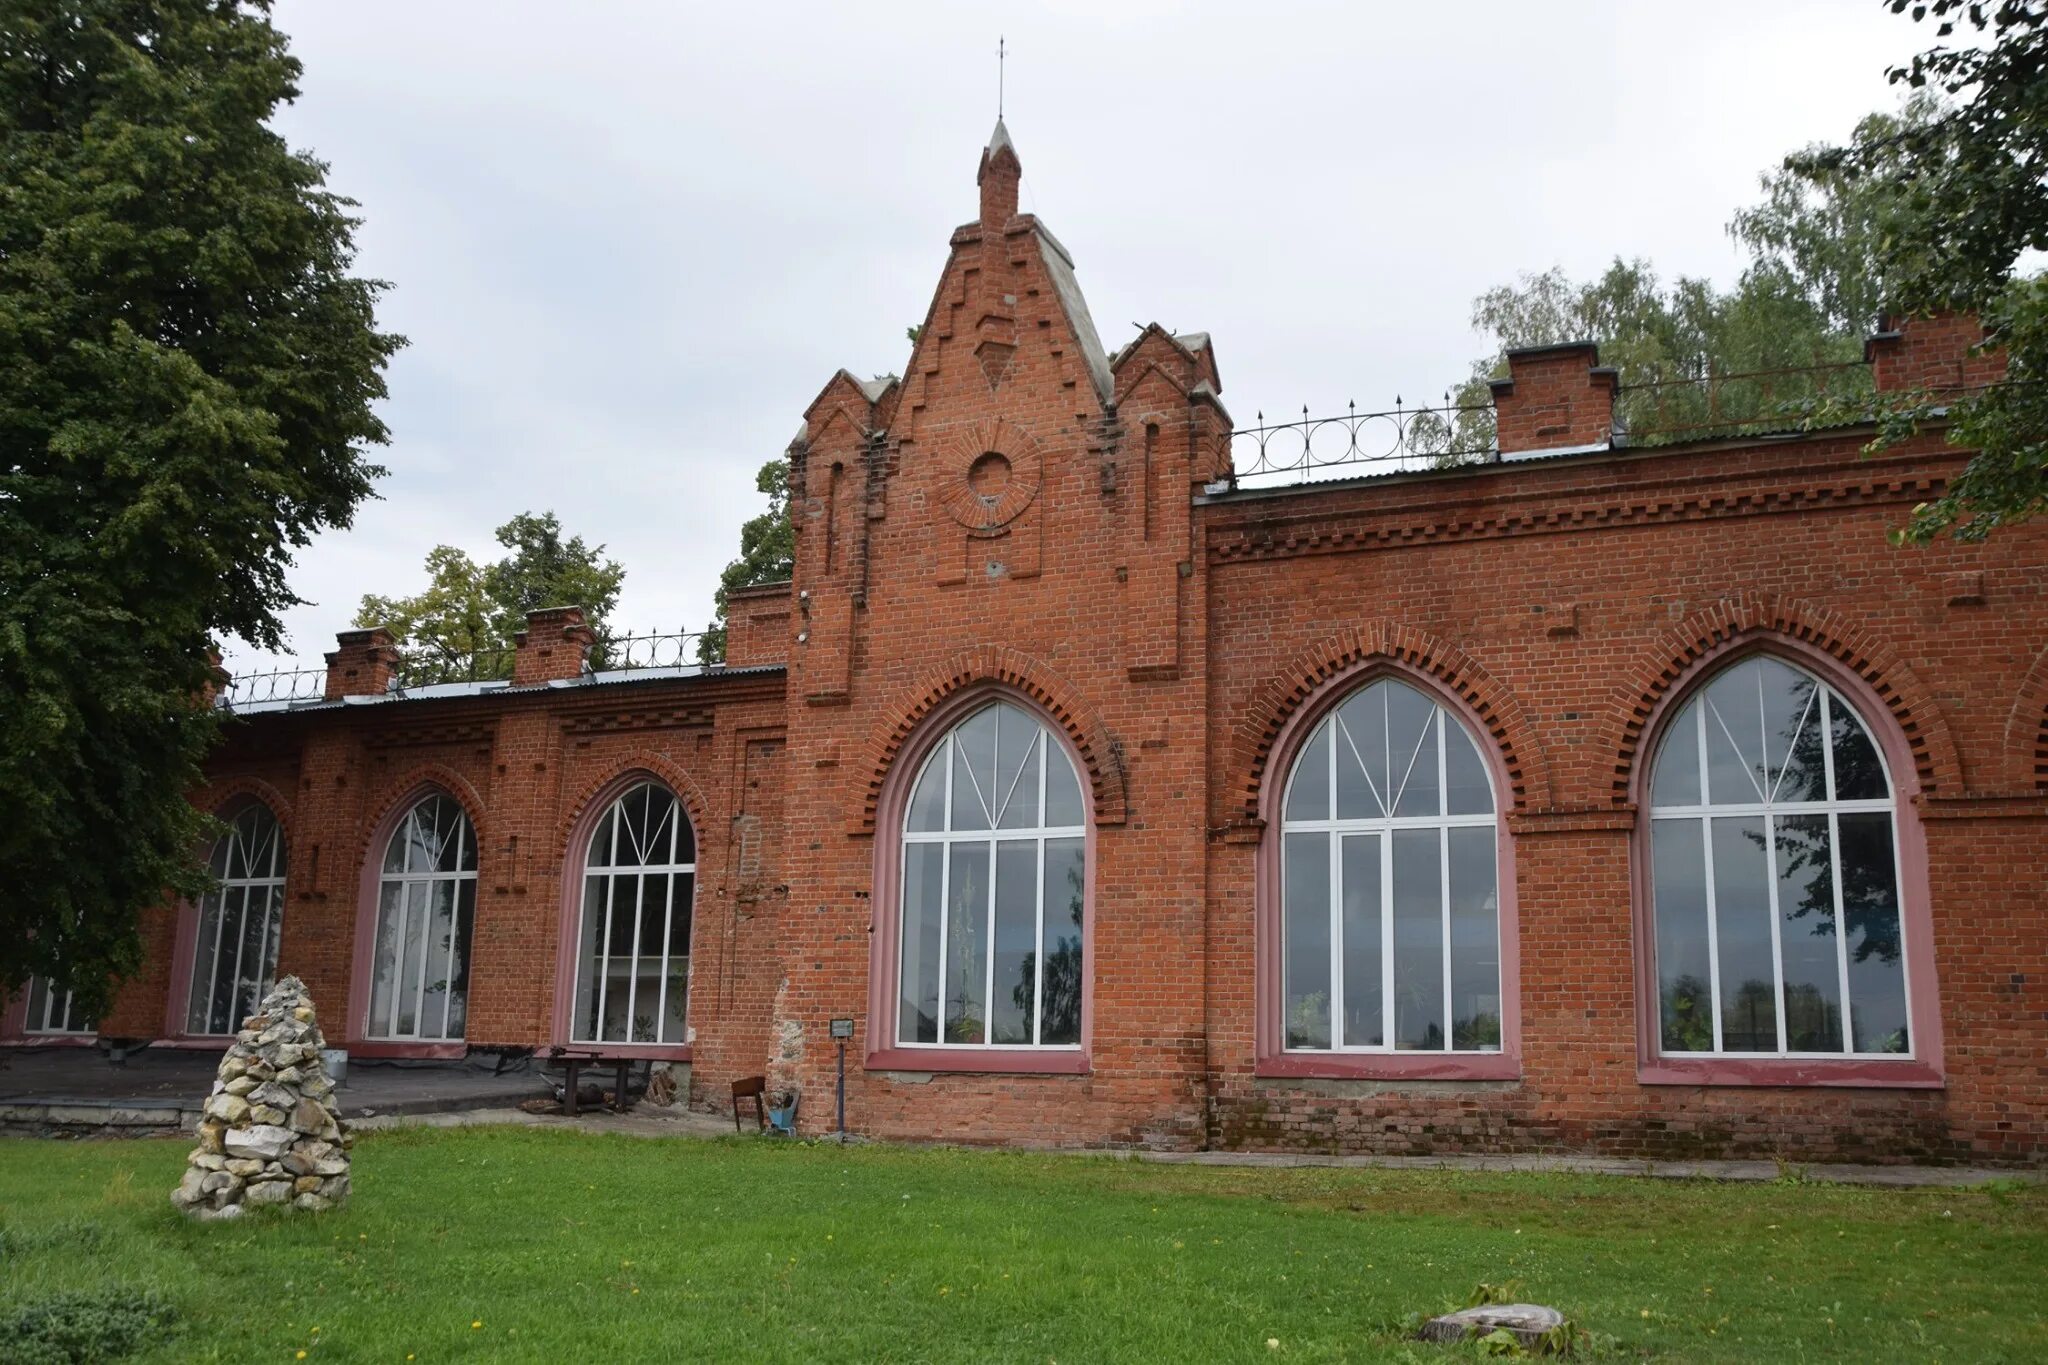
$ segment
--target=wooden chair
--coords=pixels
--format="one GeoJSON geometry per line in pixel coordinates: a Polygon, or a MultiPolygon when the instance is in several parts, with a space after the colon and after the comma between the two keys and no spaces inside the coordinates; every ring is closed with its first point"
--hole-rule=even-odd
{"type": "Polygon", "coordinates": [[[733,1111],[736,1133],[743,1133],[741,1122],[741,1101],[749,1096],[753,1099],[757,1117],[758,1130],[766,1133],[768,1125],[764,1098],[766,1085],[765,1076],[754,1076],[732,1081],[733,1111]]]}

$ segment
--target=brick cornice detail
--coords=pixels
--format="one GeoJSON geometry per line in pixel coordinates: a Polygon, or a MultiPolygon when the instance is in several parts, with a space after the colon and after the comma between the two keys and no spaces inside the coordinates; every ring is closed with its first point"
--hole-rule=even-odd
{"type": "Polygon", "coordinates": [[[1748,639],[1767,645],[1773,639],[1793,639],[1821,651],[1863,680],[1880,697],[1909,747],[1921,792],[1930,797],[1959,795],[1965,787],[1955,744],[1928,689],[1893,647],[1840,614],[1810,602],[1771,595],[1747,594],[1725,599],[1692,614],[1664,634],[1616,688],[1610,719],[1597,751],[1614,754],[1610,795],[1613,806],[1626,806],[1648,719],[1671,686],[1692,664],[1711,651],[1748,639]]]}
{"type": "Polygon", "coordinates": [[[964,651],[925,673],[883,715],[890,718],[868,742],[861,766],[865,776],[860,815],[851,833],[874,834],[882,786],[895,762],[922,721],[947,698],[967,688],[991,684],[1011,688],[1035,701],[1058,721],[1083,760],[1091,790],[1095,823],[1099,826],[1122,825],[1127,817],[1126,785],[1120,750],[1099,716],[1070,683],[1044,663],[1020,651],[993,645],[964,651]]]}
{"type": "Polygon", "coordinates": [[[1761,491],[1647,495],[1606,503],[1476,512],[1468,504],[1427,509],[1425,515],[1401,522],[1359,509],[1332,510],[1276,525],[1249,518],[1238,524],[1213,526],[1209,540],[1210,561],[1219,564],[1399,547],[1417,544],[1494,539],[1646,524],[1713,520],[1866,505],[1916,504],[1940,496],[1947,480],[1933,476],[1885,478],[1881,476],[1812,486],[1761,491]]]}
{"type": "Polygon", "coordinates": [[[1401,663],[1427,674],[1463,700],[1480,716],[1507,772],[1515,814],[1549,807],[1553,799],[1549,765],[1524,708],[1511,692],[1461,649],[1415,628],[1384,620],[1347,628],[1292,656],[1252,698],[1233,737],[1231,771],[1235,778],[1225,815],[1234,826],[1257,823],[1261,788],[1274,745],[1288,719],[1336,675],[1377,658],[1401,663]]]}

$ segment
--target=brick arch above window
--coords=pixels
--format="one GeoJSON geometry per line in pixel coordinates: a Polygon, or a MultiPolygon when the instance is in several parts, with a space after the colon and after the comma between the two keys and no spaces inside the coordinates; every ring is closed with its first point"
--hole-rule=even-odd
{"type": "Polygon", "coordinates": [[[710,804],[699,782],[668,754],[653,750],[638,750],[607,766],[598,777],[583,784],[558,825],[549,857],[562,857],[566,866],[581,859],[578,840],[587,838],[608,805],[633,785],[636,778],[658,782],[676,795],[698,839],[700,860],[710,804]]]}
{"type": "Polygon", "coordinates": [[[374,878],[373,860],[381,860],[383,846],[404,814],[421,799],[438,791],[451,797],[463,808],[477,842],[480,875],[489,845],[485,836],[490,828],[486,804],[471,782],[456,770],[442,763],[430,762],[413,766],[380,786],[377,797],[368,805],[372,815],[361,827],[353,862],[374,878]]]}
{"type": "Polygon", "coordinates": [[[2043,647],[2026,674],[2008,719],[2003,745],[2009,768],[2004,783],[2014,793],[2048,792],[2048,647],[2043,647]]]}
{"type": "Polygon", "coordinates": [[[997,684],[1017,691],[1050,713],[1080,756],[1089,786],[1094,821],[1097,826],[1122,825],[1127,817],[1125,776],[1118,745],[1092,706],[1081,700],[1078,690],[1046,664],[1020,651],[996,646],[984,646],[958,654],[927,672],[882,713],[889,718],[869,742],[862,766],[866,776],[855,834],[874,834],[883,785],[911,737],[932,712],[964,689],[997,684]]]}
{"type": "Polygon", "coordinates": [[[1810,602],[1771,595],[1748,595],[1726,599],[1692,614],[1664,634],[1616,686],[1609,724],[1597,751],[1614,754],[1609,800],[1616,807],[1627,805],[1631,797],[1649,723],[1665,696],[1703,657],[1727,652],[1739,642],[1793,641],[1825,655],[1866,683],[1881,703],[1906,744],[1920,791],[1928,795],[1954,795],[1963,792],[1963,775],[1954,741],[1927,688],[1895,648],[1839,613],[1810,602]]]}
{"type": "Polygon", "coordinates": [[[1231,769],[1235,779],[1225,816],[1230,823],[1257,829],[1261,794],[1277,740],[1290,719],[1340,675],[1356,673],[1376,658],[1417,671],[1466,703],[1478,717],[1498,753],[1508,786],[1505,814],[1548,808],[1553,803],[1550,766],[1526,710],[1508,689],[1461,649],[1415,628],[1390,621],[1377,621],[1346,628],[1297,653],[1256,692],[1234,734],[1231,769]]]}
{"type": "Polygon", "coordinates": [[[194,802],[207,812],[219,816],[241,801],[254,800],[266,806],[288,836],[292,829],[294,806],[290,799],[271,783],[249,776],[240,776],[205,785],[194,802]]]}

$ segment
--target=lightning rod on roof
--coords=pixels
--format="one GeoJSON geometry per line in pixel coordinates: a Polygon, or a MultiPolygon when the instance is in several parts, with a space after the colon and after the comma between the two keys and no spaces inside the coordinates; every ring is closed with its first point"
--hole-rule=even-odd
{"type": "Polygon", "coordinates": [[[998,89],[998,120],[1002,119],[1004,111],[1004,85],[1006,50],[1006,38],[999,34],[998,89]]]}

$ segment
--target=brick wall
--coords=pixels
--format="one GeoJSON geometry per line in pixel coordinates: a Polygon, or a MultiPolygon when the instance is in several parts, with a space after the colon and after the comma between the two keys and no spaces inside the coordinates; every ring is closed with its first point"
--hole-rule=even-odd
{"type": "MultiPolygon", "coordinates": [[[[853,1018],[847,1117],[858,1132],[993,1143],[1261,1147],[1411,1153],[1518,1150],[2040,1163],[2048,1137],[2048,525],[2007,530],[1987,544],[1895,549],[1885,535],[1960,467],[1936,434],[1868,459],[1855,431],[1636,451],[1612,447],[1613,378],[1588,346],[1519,354],[1496,396],[1504,451],[1580,453],[1261,494],[1211,491],[1229,463],[1214,347],[1152,326],[1111,355],[1095,339],[1066,250],[1016,204],[1017,153],[1002,136],[983,154],[979,214],[959,230],[903,375],[827,382],[790,453],[797,554],[793,583],[734,594],[728,674],[303,710],[237,723],[202,802],[254,795],[278,808],[292,841],[283,961],[325,1002],[350,998],[367,844],[392,804],[431,781],[472,806],[482,841],[470,1042],[525,1047],[554,1043],[566,906],[563,863],[581,811],[621,772],[649,771],[681,792],[696,825],[700,856],[692,971],[692,1101],[717,1106],[731,1078],[760,1072],[803,1093],[806,1132],[831,1126],[835,1018],[853,1018]],[[1934,1085],[1652,1085],[1643,1078],[1638,777],[1657,710],[1714,651],[1761,643],[1801,654],[1871,699],[1871,722],[1895,735],[1926,850],[1931,958],[1943,1038],[1934,1085]],[[1259,864],[1276,742],[1336,684],[1385,663],[1440,688],[1500,757],[1518,947],[1519,1049],[1503,1080],[1275,1076],[1258,1064],[1259,864]],[[1029,1074],[896,1050],[875,967],[895,909],[875,898],[901,773],[946,709],[982,688],[1037,708],[1077,756],[1093,817],[1085,1061],[1070,1074],[1029,1074]]],[[[1892,390],[1984,380],[1974,323],[1935,318],[1874,342],[1879,384],[1892,390]]],[[[169,908],[147,919],[151,956],[106,1029],[154,1035],[166,1017],[177,919],[169,908]]],[[[362,631],[341,642],[332,693],[381,696],[390,641],[362,631]]],[[[529,633],[522,682],[573,677],[579,623],[562,616],[529,633]]]]}

